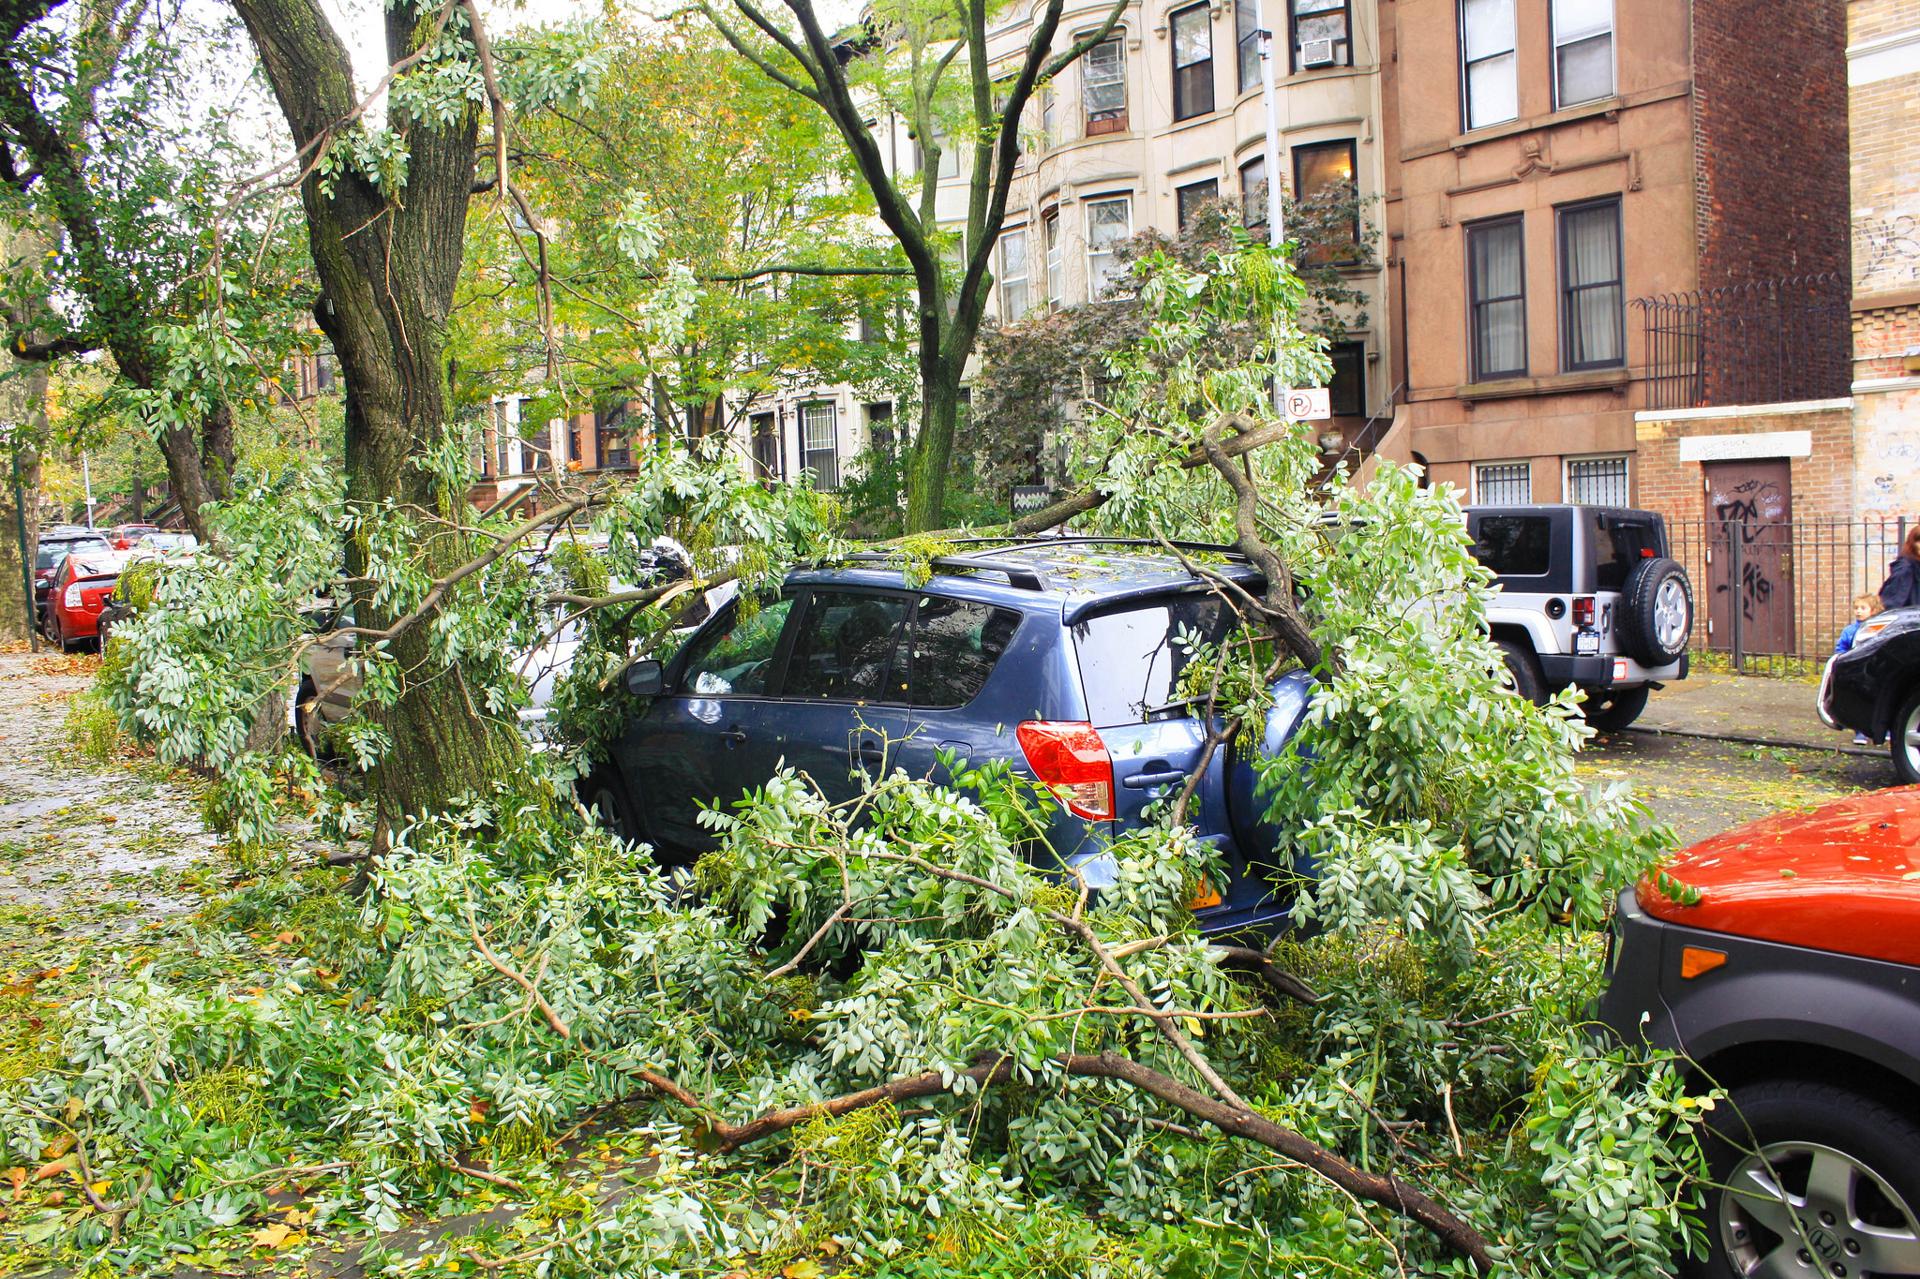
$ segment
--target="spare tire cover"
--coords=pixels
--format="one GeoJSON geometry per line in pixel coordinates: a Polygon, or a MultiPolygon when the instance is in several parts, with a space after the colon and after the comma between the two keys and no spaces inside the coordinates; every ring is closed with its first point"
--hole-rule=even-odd
{"type": "Polygon", "coordinates": [[[1663,666],[1678,660],[1686,651],[1694,617],[1694,598],[1684,566],[1669,558],[1659,557],[1642,561],[1628,577],[1623,586],[1616,627],[1624,652],[1646,666],[1663,666]]]}

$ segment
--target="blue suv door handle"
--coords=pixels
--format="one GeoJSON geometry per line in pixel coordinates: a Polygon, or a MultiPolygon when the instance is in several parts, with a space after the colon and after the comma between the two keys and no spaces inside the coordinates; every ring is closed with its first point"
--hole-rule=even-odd
{"type": "Polygon", "coordinates": [[[863,763],[878,765],[884,764],[884,750],[875,742],[870,740],[861,742],[854,750],[854,754],[857,760],[863,763]]]}
{"type": "Polygon", "coordinates": [[[1123,787],[1131,789],[1145,789],[1184,782],[1188,775],[1185,771],[1176,769],[1137,773],[1124,778],[1121,783],[1123,787]]]}
{"type": "Polygon", "coordinates": [[[737,726],[733,726],[719,735],[722,740],[734,746],[744,744],[748,739],[748,734],[737,726]]]}

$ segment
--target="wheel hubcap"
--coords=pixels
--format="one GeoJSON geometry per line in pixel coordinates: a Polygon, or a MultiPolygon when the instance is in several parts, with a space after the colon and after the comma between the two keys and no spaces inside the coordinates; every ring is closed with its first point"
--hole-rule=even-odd
{"type": "Polygon", "coordinates": [[[1920,703],[1916,703],[1912,712],[1900,728],[1901,748],[1905,753],[1909,770],[1914,773],[1920,773],[1920,703]]]}
{"type": "Polygon", "coordinates": [[[1776,1142],[1748,1156],[1736,1166],[1719,1201],[1718,1228],[1734,1273],[1749,1279],[1779,1279],[1823,1274],[1838,1279],[1867,1276],[1920,1274],[1920,1218],[1889,1184],[1862,1161],[1837,1149],[1810,1142],[1776,1142]]]}
{"type": "Polygon", "coordinates": [[[1685,639],[1690,624],[1685,593],[1678,579],[1670,577],[1657,589],[1653,611],[1655,637],[1666,652],[1674,652],[1685,639]]]}

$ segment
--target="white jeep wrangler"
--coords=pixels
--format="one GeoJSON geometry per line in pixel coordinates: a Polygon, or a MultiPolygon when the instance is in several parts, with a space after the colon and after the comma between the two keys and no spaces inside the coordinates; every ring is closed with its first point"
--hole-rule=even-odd
{"type": "Polygon", "coordinates": [[[1651,511],[1571,505],[1468,506],[1466,513],[1477,559],[1494,573],[1500,591],[1487,615],[1492,637],[1503,651],[1514,689],[1538,703],[1556,689],[1574,685],[1586,691],[1585,717],[1594,727],[1611,730],[1627,727],[1643,712],[1650,690],[1686,676],[1689,664],[1688,641],[1694,618],[1693,592],[1684,567],[1671,558],[1664,519],[1651,511]]]}

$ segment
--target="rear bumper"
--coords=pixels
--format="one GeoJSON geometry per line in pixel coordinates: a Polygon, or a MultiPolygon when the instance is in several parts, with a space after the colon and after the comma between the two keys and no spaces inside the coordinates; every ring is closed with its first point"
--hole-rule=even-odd
{"type": "Polygon", "coordinates": [[[1629,657],[1617,655],[1596,655],[1582,656],[1542,654],[1539,659],[1543,677],[1549,688],[1573,686],[1589,689],[1632,688],[1686,678],[1690,667],[1690,652],[1666,666],[1649,668],[1629,657]]]}

